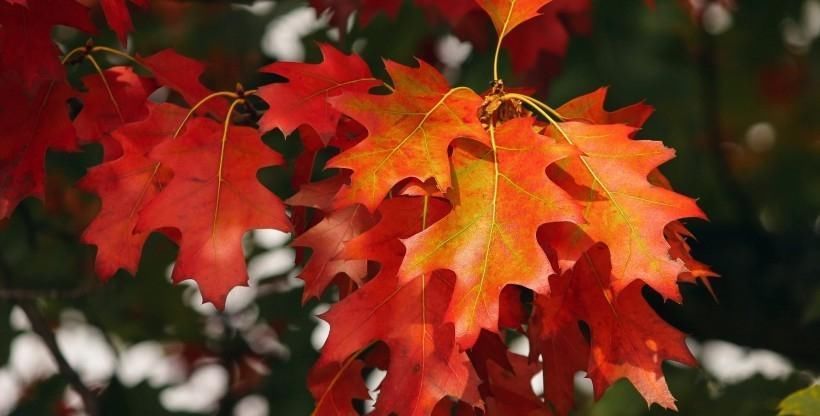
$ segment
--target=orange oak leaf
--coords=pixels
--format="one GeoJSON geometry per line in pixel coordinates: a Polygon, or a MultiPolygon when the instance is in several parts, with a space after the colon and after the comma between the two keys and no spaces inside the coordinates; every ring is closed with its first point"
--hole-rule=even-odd
{"type": "Polygon", "coordinates": [[[579,121],[583,121],[596,124],[625,124],[634,127],[642,127],[646,121],[654,111],[653,107],[642,102],[630,105],[611,112],[606,110],[604,105],[608,88],[602,87],[590,93],[575,98],[564,104],[556,110],[565,118],[579,121]]]}
{"type": "Polygon", "coordinates": [[[173,170],[173,177],[165,188],[142,210],[136,228],[137,232],[167,228],[177,229],[181,234],[179,253],[172,277],[175,282],[190,278],[196,281],[205,301],[211,302],[219,309],[223,309],[229,291],[236,286],[246,284],[248,279],[241,241],[244,234],[251,229],[272,228],[288,232],[291,228],[282,201],[259,182],[256,175],[262,167],[281,163],[281,156],[266,146],[255,129],[231,126],[224,128],[221,124],[205,118],[196,118],[189,121],[183,134],[154,148],[148,156],[173,170]]]}
{"type": "MultiPolygon", "coordinates": [[[[194,59],[179,54],[171,49],[166,49],[146,57],[137,56],[137,61],[142,65],[148,68],[159,84],[163,85],[179,93],[188,104],[192,106],[213,92],[200,82],[200,78],[205,71],[205,65],[194,59]]],[[[216,98],[203,104],[202,108],[215,115],[224,115],[227,110],[227,105],[224,99],[216,98]]]]}
{"type": "Polygon", "coordinates": [[[599,399],[610,385],[622,377],[628,379],[649,403],[656,403],[666,408],[676,409],[673,398],[667,387],[661,366],[663,360],[672,360],[691,366],[697,365],[686,345],[685,335],[663,321],[647,303],[642,294],[644,283],[636,281],[617,294],[612,289],[616,277],[610,273],[610,253],[606,246],[597,243],[579,261],[569,277],[576,286],[577,305],[580,309],[580,316],[590,327],[590,359],[587,372],[593,383],[595,398],[599,399]]]}
{"type": "Polygon", "coordinates": [[[144,119],[148,114],[148,96],[157,88],[153,79],[139,76],[130,67],[113,67],[103,71],[106,83],[96,74],[87,76],[82,81],[88,90],[78,95],[83,104],[82,109],[74,120],[74,124],[78,138],[85,142],[102,142],[105,147],[106,159],[110,160],[118,156],[119,149],[111,149],[113,141],[107,136],[110,132],[124,124],[144,119]]]}
{"type": "MultiPolygon", "coordinates": [[[[601,88],[593,92],[576,98],[561,106],[558,111],[566,118],[586,121],[591,123],[608,124],[620,123],[635,127],[641,127],[652,113],[654,108],[643,103],[634,104],[611,112],[604,109],[607,88],[601,88]]],[[[701,280],[713,296],[715,295],[707,278],[718,276],[708,266],[695,260],[689,252],[689,246],[685,239],[692,236],[679,220],[668,223],[664,230],[665,237],[670,246],[670,254],[672,258],[681,260],[686,268],[677,278],[681,281],[693,283],[701,280]]],[[[575,239],[569,240],[577,245],[578,249],[591,246],[592,242],[586,237],[579,237],[576,230],[564,227],[564,231],[559,231],[557,235],[575,239]]],[[[653,185],[672,191],[672,187],[669,181],[659,170],[655,169],[648,176],[648,181],[653,185]]]]}
{"type": "Polygon", "coordinates": [[[457,341],[462,349],[469,348],[475,341],[482,327],[493,332],[498,332],[499,298],[504,285],[514,284],[524,286],[541,293],[548,293],[547,277],[554,271],[536,238],[537,229],[543,224],[561,221],[579,222],[581,217],[576,203],[543,173],[550,164],[574,154],[572,147],[555,144],[551,139],[533,133],[533,118],[519,118],[503,123],[492,136],[495,152],[476,142],[466,141],[457,143],[452,156],[455,188],[447,195],[455,205],[452,212],[426,230],[404,241],[407,248],[407,255],[401,267],[400,276],[407,279],[439,269],[453,270],[457,276],[453,302],[445,319],[455,324],[457,341]]]}
{"type": "MultiPolygon", "coordinates": [[[[126,4],[126,0],[99,0],[107,21],[111,29],[116,33],[117,37],[122,45],[126,44],[128,33],[133,30],[133,26],[129,12],[126,4]]],[[[148,7],[148,0],[129,0],[133,3],[141,7],[148,7]]]]}
{"type": "Polygon", "coordinates": [[[463,87],[450,89],[444,77],[429,65],[421,61],[418,68],[407,67],[388,61],[385,66],[394,82],[395,91],[387,96],[359,93],[345,93],[330,99],[334,107],[366,127],[369,135],[361,142],[330,160],[327,166],[352,170],[351,184],[341,190],[335,203],[337,207],[360,203],[373,212],[390,189],[404,179],[416,178],[422,181],[433,177],[440,189],[445,190],[451,187],[450,169],[447,152],[450,144],[455,138],[466,137],[489,144],[489,138],[479,122],[476,113],[483,100],[471,90],[463,87]]]}
{"type": "Polygon", "coordinates": [[[68,116],[68,108],[66,102],[74,92],[65,82],[54,82],[44,83],[30,95],[24,89],[22,84],[13,81],[0,83],[0,94],[4,101],[14,105],[4,105],[0,115],[0,219],[9,217],[17,206],[23,199],[33,196],[43,200],[46,171],[45,160],[47,150],[74,151],[78,149],[75,131],[68,116]]]}
{"type": "Polygon", "coordinates": [[[52,28],[58,25],[73,27],[88,33],[94,33],[95,29],[90,19],[87,8],[75,0],[29,0],[25,4],[0,2],[0,78],[10,82],[22,82],[27,89],[32,89],[43,81],[56,81],[64,77],[65,71],[59,59],[60,51],[51,39],[52,28]]]}
{"type": "Polygon", "coordinates": [[[330,105],[328,98],[347,92],[367,93],[370,88],[383,84],[380,80],[374,78],[366,64],[358,55],[345,55],[328,44],[318,44],[324,60],[318,64],[310,64],[291,62],[276,62],[261,69],[262,72],[273,73],[287,78],[289,82],[270,84],[260,87],[258,95],[269,104],[269,108],[259,121],[260,131],[266,132],[276,128],[280,129],[285,135],[289,135],[301,125],[308,125],[316,131],[325,145],[336,133],[342,114],[330,105]]]}
{"type": "Polygon", "coordinates": [[[537,16],[540,9],[553,0],[476,0],[480,7],[484,9],[490,17],[495,27],[499,37],[504,37],[517,26],[524,22],[537,16]]]}
{"type": "Polygon", "coordinates": [[[161,190],[172,178],[171,170],[146,156],[155,145],[172,137],[179,124],[187,113],[186,109],[170,104],[151,105],[149,116],[143,121],[125,125],[112,133],[114,140],[122,147],[122,154],[119,158],[92,168],[79,183],[81,189],[98,195],[101,200],[101,210],[83,233],[81,241],[97,246],[95,270],[100,279],[107,280],[121,268],[134,275],[137,269],[143,245],[152,230],[135,231],[139,213],[161,190]]]}
{"type": "Polygon", "coordinates": [[[634,128],[623,125],[596,125],[577,122],[560,123],[560,130],[551,126],[547,130],[549,136],[576,146],[582,152],[580,156],[569,158],[551,167],[549,171],[550,176],[582,204],[585,222],[563,234],[555,232],[549,243],[558,253],[559,260],[566,266],[571,264],[594,242],[603,242],[611,248],[614,280],[612,285],[618,293],[636,279],[643,280],[667,299],[682,300],[676,283],[678,275],[686,271],[684,263],[669,256],[670,245],[664,236],[664,228],[671,222],[687,217],[706,218],[694,200],[664,188],[652,185],[646,177],[659,166],[674,157],[674,151],[665,147],[660,141],[632,140],[634,128]]]}

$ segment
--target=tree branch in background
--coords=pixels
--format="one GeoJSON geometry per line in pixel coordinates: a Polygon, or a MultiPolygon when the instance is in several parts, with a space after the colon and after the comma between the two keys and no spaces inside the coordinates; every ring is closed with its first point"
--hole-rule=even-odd
{"type": "MultiPolygon", "coordinates": [[[[36,303],[34,295],[41,292],[12,289],[0,289],[0,294],[15,295],[24,295],[14,297],[10,296],[26,315],[34,332],[41,338],[57,364],[59,373],[66,381],[81,397],[86,413],[91,416],[99,415],[97,398],[90,388],[84,384],[79,375],[71,366],[61,351],[57,342],[56,337],[36,303]]],[[[0,284],[7,286],[12,279],[10,267],[0,257],[0,271],[2,275],[0,279],[0,284]]]]}

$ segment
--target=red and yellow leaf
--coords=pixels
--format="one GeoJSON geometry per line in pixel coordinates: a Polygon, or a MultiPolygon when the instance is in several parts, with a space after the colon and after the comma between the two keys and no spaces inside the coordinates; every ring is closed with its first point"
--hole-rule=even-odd
{"type": "Polygon", "coordinates": [[[487,13],[490,17],[495,27],[499,37],[504,37],[517,26],[524,22],[537,16],[540,9],[553,0],[475,0],[487,13]]]}
{"type": "Polygon", "coordinates": [[[557,145],[549,138],[533,133],[533,119],[521,118],[509,121],[495,130],[493,142],[496,152],[478,143],[466,141],[457,143],[452,158],[455,188],[447,195],[453,202],[453,211],[426,230],[404,241],[408,251],[400,272],[403,280],[439,269],[451,269],[457,276],[453,302],[444,319],[455,324],[457,341],[462,348],[470,348],[482,328],[498,332],[499,298],[504,285],[517,284],[542,293],[548,293],[547,277],[554,272],[536,237],[537,230],[543,224],[560,221],[580,222],[577,204],[545,175],[544,170],[554,162],[573,155],[572,147],[557,145]]]}
{"type": "Polygon", "coordinates": [[[479,123],[476,113],[483,100],[468,88],[450,89],[444,77],[426,63],[420,62],[420,68],[407,67],[387,61],[387,70],[394,82],[395,91],[387,96],[359,93],[346,93],[330,99],[335,108],[367,127],[368,136],[361,142],[330,160],[328,166],[352,170],[351,184],[340,191],[336,203],[337,207],[360,203],[373,212],[394,185],[407,178],[416,178],[422,181],[433,177],[440,189],[445,190],[451,187],[450,167],[447,152],[451,142],[457,138],[466,137],[489,144],[488,136],[479,123]]]}
{"type": "Polygon", "coordinates": [[[624,125],[594,125],[576,122],[560,123],[560,129],[550,127],[547,132],[551,137],[571,143],[580,150],[582,155],[565,160],[549,169],[550,176],[582,204],[585,222],[566,234],[553,234],[549,244],[557,250],[559,260],[565,265],[572,265],[589,246],[580,242],[602,242],[612,249],[613,286],[618,293],[635,280],[641,279],[668,299],[681,300],[677,284],[678,275],[686,271],[684,263],[669,256],[670,246],[664,235],[664,228],[671,222],[688,217],[705,218],[693,199],[651,184],[646,177],[659,166],[674,157],[674,151],[657,141],[631,139],[635,129],[624,125]]]}

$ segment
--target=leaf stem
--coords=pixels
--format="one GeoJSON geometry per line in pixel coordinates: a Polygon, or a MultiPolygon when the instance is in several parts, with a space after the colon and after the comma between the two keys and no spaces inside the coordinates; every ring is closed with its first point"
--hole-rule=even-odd
{"type": "Polygon", "coordinates": [[[117,114],[121,122],[125,123],[125,119],[121,112],[120,107],[117,101],[114,96],[113,92],[104,73],[102,69],[96,60],[92,55],[88,54],[84,56],[92,65],[100,77],[104,87],[107,93],[109,98],[112,103],[117,114]]]}
{"type": "MultiPolygon", "coordinates": [[[[222,97],[222,96],[231,98],[235,100],[230,109],[226,117],[226,121],[230,119],[230,114],[235,106],[234,104],[236,103],[240,97],[234,92],[230,91],[219,91],[211,94],[205,97],[198,102],[191,108],[182,121],[180,125],[176,130],[172,138],[177,138],[187,122],[200,107],[213,98],[222,97]]],[[[254,92],[257,90],[249,90],[249,94],[254,92]]]]}
{"type": "Polygon", "coordinates": [[[511,94],[505,94],[505,97],[509,96],[509,97],[518,99],[525,103],[530,105],[534,110],[545,118],[561,135],[567,143],[574,145],[573,141],[569,137],[559,124],[554,117],[549,114],[545,109],[549,110],[555,114],[558,119],[561,116],[544,103],[525,95],[509,93],[511,94]]]}
{"type": "Polygon", "coordinates": [[[499,78],[499,73],[498,69],[499,57],[502,43],[508,31],[507,28],[509,24],[513,11],[515,5],[515,1],[513,1],[510,6],[508,13],[501,31],[498,36],[497,44],[495,49],[493,65],[493,80],[498,82],[499,78]]]}
{"type": "Polygon", "coordinates": [[[78,47],[73,49],[66,54],[65,54],[61,60],[61,64],[65,65],[73,56],[80,53],[84,53],[87,51],[86,47],[78,47]]]}
{"type": "Polygon", "coordinates": [[[511,98],[520,100],[529,104],[535,107],[539,107],[549,112],[556,118],[560,120],[564,120],[564,117],[560,115],[557,111],[548,105],[532,97],[526,95],[515,93],[505,93],[501,98],[502,100],[511,98]]]}
{"type": "Polygon", "coordinates": [[[148,69],[144,64],[134,57],[127,53],[111,48],[104,46],[94,46],[91,50],[92,53],[97,52],[103,52],[123,58],[131,62],[139,65],[144,68],[148,69]]]}

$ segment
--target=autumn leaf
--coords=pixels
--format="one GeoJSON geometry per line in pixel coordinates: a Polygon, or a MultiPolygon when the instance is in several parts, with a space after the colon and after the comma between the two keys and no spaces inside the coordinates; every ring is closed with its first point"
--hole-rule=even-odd
{"type": "Polygon", "coordinates": [[[220,124],[205,118],[196,118],[189,121],[183,134],[154,148],[148,157],[161,163],[173,171],[173,177],[165,188],[142,210],[136,228],[137,232],[170,228],[179,230],[181,237],[179,254],[171,277],[176,282],[191,278],[196,281],[205,301],[211,302],[219,309],[223,309],[228,293],[233,287],[246,284],[248,279],[241,241],[244,234],[251,229],[268,228],[291,231],[283,203],[259,182],[256,176],[261,167],[282,163],[281,156],[266,146],[255,129],[231,126],[225,128],[220,124]]]}
{"type": "Polygon", "coordinates": [[[542,293],[548,293],[547,277],[554,272],[536,237],[537,229],[543,224],[560,221],[580,222],[577,204],[543,173],[551,163],[573,155],[573,148],[555,144],[551,139],[533,133],[533,119],[519,118],[500,125],[493,136],[495,152],[475,142],[460,142],[455,148],[452,158],[455,188],[447,195],[453,202],[453,211],[426,230],[404,241],[408,251],[400,272],[403,280],[439,269],[450,269],[457,275],[453,301],[445,319],[455,324],[457,341],[462,348],[468,348],[474,343],[482,327],[497,333],[500,295],[504,285],[517,284],[542,293]]]}
{"type": "Polygon", "coordinates": [[[25,88],[33,90],[41,81],[57,81],[64,77],[65,71],[59,59],[60,51],[51,39],[52,28],[59,25],[72,27],[92,34],[95,29],[89,17],[88,9],[75,0],[28,0],[25,4],[18,2],[14,3],[0,2],[0,77],[10,82],[22,82],[25,88]]]}
{"type": "Polygon", "coordinates": [[[285,135],[289,135],[301,125],[308,125],[316,131],[324,144],[328,144],[337,131],[342,114],[330,105],[328,98],[347,92],[367,93],[370,88],[383,84],[380,80],[373,77],[365,62],[358,55],[345,55],[328,44],[318,44],[324,60],[318,64],[309,64],[290,62],[277,62],[262,68],[262,72],[278,74],[288,79],[287,83],[275,83],[260,87],[258,95],[269,104],[269,108],[259,121],[261,131],[266,132],[276,128],[280,129],[285,135]]]}
{"type": "Polygon", "coordinates": [[[451,187],[450,171],[447,149],[455,138],[466,137],[488,144],[490,140],[478,121],[476,113],[483,100],[468,88],[450,89],[445,79],[432,67],[420,60],[418,68],[407,67],[388,61],[385,66],[394,82],[395,91],[387,95],[378,95],[358,93],[345,93],[330,99],[333,106],[366,127],[369,134],[363,141],[330,160],[327,166],[352,170],[351,184],[340,191],[336,203],[337,208],[359,202],[372,212],[393,186],[406,178],[416,178],[422,181],[433,177],[440,189],[445,190],[451,187]]]}
{"type": "Polygon", "coordinates": [[[664,228],[672,221],[687,217],[704,218],[703,214],[692,199],[649,183],[646,177],[660,165],[674,157],[674,151],[665,147],[660,141],[632,140],[635,129],[624,125],[597,125],[575,122],[560,123],[560,129],[549,127],[547,135],[574,145],[581,151],[581,156],[567,159],[549,169],[549,175],[583,205],[585,223],[580,224],[577,230],[566,234],[554,234],[549,242],[558,252],[559,260],[570,266],[589,246],[578,243],[586,239],[589,243],[601,241],[611,248],[615,291],[619,292],[635,280],[641,279],[668,299],[681,300],[676,281],[679,274],[686,271],[683,262],[670,258],[670,246],[664,235],[664,228]]]}
{"type": "Polygon", "coordinates": [[[441,326],[443,313],[449,299],[452,280],[440,272],[421,277],[401,285],[396,277],[385,275],[368,283],[362,288],[333,306],[322,318],[330,324],[331,330],[319,363],[341,361],[372,343],[381,340],[388,345],[390,352],[390,363],[387,369],[387,375],[380,388],[379,400],[376,405],[375,415],[385,415],[393,413],[412,415],[428,415],[439,400],[448,395],[460,398],[464,393],[470,372],[465,354],[459,352],[454,343],[452,325],[441,326]]]}
{"type": "Polygon", "coordinates": [[[332,212],[320,222],[295,239],[291,245],[295,247],[306,247],[312,249],[312,253],[300,276],[305,282],[305,289],[303,293],[303,301],[316,297],[320,297],[338,274],[345,274],[360,286],[367,273],[367,261],[341,259],[336,257],[342,252],[345,242],[358,235],[372,224],[372,220],[367,210],[360,206],[356,205],[332,212]]]}
{"type": "Polygon", "coordinates": [[[97,246],[95,270],[100,279],[108,280],[120,267],[135,276],[144,243],[152,230],[135,231],[140,212],[162,189],[171,180],[172,171],[157,161],[149,159],[147,155],[155,145],[170,139],[187,113],[186,109],[170,104],[151,105],[149,115],[144,121],[128,124],[113,132],[113,139],[122,147],[122,155],[117,159],[92,168],[79,183],[81,189],[98,195],[102,205],[100,211],[83,233],[81,241],[97,246]]]}
{"type": "Polygon", "coordinates": [[[643,282],[634,281],[619,294],[611,289],[615,283],[615,277],[611,272],[609,251],[605,245],[597,244],[591,248],[577,264],[570,277],[577,286],[579,315],[590,327],[590,357],[588,373],[593,383],[595,398],[599,399],[610,385],[622,377],[628,379],[649,403],[656,403],[666,408],[676,410],[674,400],[666,384],[661,365],[664,360],[672,360],[691,366],[696,365],[696,361],[687,348],[684,335],[663,321],[647,303],[642,294],[643,282]]]}
{"type": "MultiPolygon", "coordinates": [[[[171,49],[166,49],[146,57],[137,56],[137,61],[143,66],[147,68],[156,79],[158,83],[178,92],[188,104],[193,106],[205,97],[209,96],[212,92],[199,81],[205,70],[205,65],[198,61],[181,55],[171,49]]],[[[204,103],[202,107],[212,114],[221,116],[226,113],[228,107],[224,100],[217,98],[204,103]]]]}
{"type": "Polygon", "coordinates": [[[501,39],[522,23],[537,16],[540,9],[553,0],[476,0],[480,7],[484,9],[490,17],[497,32],[501,39]]]}
{"type": "Polygon", "coordinates": [[[576,297],[580,295],[575,288],[573,279],[563,276],[553,276],[550,280],[551,293],[547,296],[537,295],[533,304],[533,312],[527,334],[530,342],[530,361],[537,361],[540,356],[544,370],[542,375],[545,401],[556,415],[567,415],[573,407],[575,390],[574,379],[577,372],[586,370],[589,359],[589,345],[582,332],[578,323],[581,317],[576,297]]]}
{"type": "Polygon", "coordinates": [[[607,111],[604,106],[608,88],[604,87],[592,92],[575,98],[562,105],[557,110],[564,118],[579,121],[583,121],[595,124],[623,124],[637,128],[641,128],[654,111],[654,108],[642,102],[634,104],[612,111],[607,111]]]}
{"type": "Polygon", "coordinates": [[[144,119],[148,114],[148,97],[157,87],[153,79],[139,76],[130,67],[114,67],[102,71],[106,81],[102,81],[101,76],[97,74],[86,76],[82,81],[88,90],[78,95],[83,104],[82,109],[74,120],[74,124],[78,137],[84,142],[102,142],[106,150],[105,158],[109,160],[119,156],[120,149],[111,147],[113,142],[108,136],[110,132],[124,124],[144,119]]]}
{"type": "Polygon", "coordinates": [[[526,357],[510,353],[507,355],[513,369],[506,369],[494,361],[488,361],[487,366],[488,376],[487,383],[489,394],[485,399],[488,416],[520,415],[535,416],[548,416],[552,415],[545,404],[534,392],[530,381],[539,371],[538,363],[530,363],[526,357]]]}
{"type": "Polygon", "coordinates": [[[311,416],[323,416],[354,415],[358,413],[353,406],[353,399],[365,400],[370,398],[368,390],[362,377],[362,373],[365,367],[364,363],[352,355],[342,363],[332,362],[322,366],[316,365],[312,368],[308,376],[307,383],[312,395],[316,398],[316,405],[311,416]]]}
{"type": "Polygon", "coordinates": [[[546,81],[545,76],[551,76],[556,74],[547,74],[549,70],[545,71],[545,62],[551,62],[544,59],[552,57],[554,62],[558,58],[563,58],[568,48],[571,34],[586,34],[591,30],[590,17],[592,6],[590,0],[553,0],[544,7],[539,15],[523,23],[514,31],[505,37],[503,45],[510,53],[510,61],[514,70],[518,73],[527,74],[527,79],[533,79],[535,83],[534,87],[540,87],[540,83],[546,81]]]}
{"type": "Polygon", "coordinates": [[[4,105],[0,115],[0,219],[9,217],[17,206],[23,199],[33,196],[43,200],[46,171],[45,160],[47,150],[78,151],[75,131],[68,116],[67,100],[72,96],[73,90],[64,82],[51,82],[42,84],[29,95],[22,84],[11,82],[0,82],[0,95],[9,105],[4,105]]]}
{"type": "MultiPolygon", "coordinates": [[[[643,103],[638,103],[613,111],[605,110],[604,105],[607,89],[601,88],[593,92],[576,98],[562,105],[559,110],[563,116],[567,118],[601,124],[620,123],[635,127],[641,127],[653,112],[653,108],[643,103]]],[[[664,229],[664,235],[670,246],[669,254],[674,259],[681,259],[686,269],[677,277],[681,281],[693,283],[699,280],[703,282],[707,289],[715,296],[709,282],[708,278],[718,276],[708,266],[692,258],[686,238],[692,238],[691,234],[680,221],[672,221],[664,229]]],[[[655,169],[648,176],[648,181],[653,185],[672,191],[672,187],[668,180],[659,170],[655,169]]],[[[565,229],[560,235],[569,236],[576,235],[574,242],[580,247],[591,247],[591,239],[577,237],[577,231],[565,229]],[[587,239],[587,243],[580,242],[587,239]]]]}
{"type": "Polygon", "coordinates": [[[398,238],[411,235],[421,230],[426,223],[436,221],[448,211],[448,204],[436,198],[418,197],[398,197],[385,200],[379,208],[380,221],[372,228],[345,245],[344,257],[374,260],[381,265],[379,274],[361,288],[335,305],[323,317],[331,326],[330,334],[319,362],[337,362],[377,341],[385,341],[390,351],[389,364],[376,407],[377,414],[399,413],[416,415],[429,414],[438,401],[446,395],[460,397],[465,394],[469,373],[464,354],[458,352],[454,342],[452,325],[442,325],[442,317],[451,296],[452,276],[444,273],[420,276],[402,285],[395,275],[405,250],[398,238]]]}
{"type": "MultiPolygon", "coordinates": [[[[110,28],[116,33],[117,37],[122,45],[126,45],[127,37],[128,33],[133,31],[133,26],[129,12],[126,4],[126,0],[100,0],[100,3],[110,28]]],[[[141,7],[148,7],[148,0],[129,0],[133,3],[141,7]]]]}

